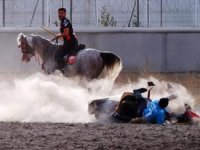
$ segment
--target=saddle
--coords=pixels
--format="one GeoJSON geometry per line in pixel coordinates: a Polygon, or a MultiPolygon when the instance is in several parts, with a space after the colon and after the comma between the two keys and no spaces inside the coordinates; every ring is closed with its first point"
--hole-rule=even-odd
{"type": "Polygon", "coordinates": [[[85,47],[85,44],[79,44],[76,48],[72,53],[70,53],[64,57],[64,62],[69,65],[72,65],[76,63],[76,60],[78,52],[84,49],[85,49],[86,45],[85,47]]]}

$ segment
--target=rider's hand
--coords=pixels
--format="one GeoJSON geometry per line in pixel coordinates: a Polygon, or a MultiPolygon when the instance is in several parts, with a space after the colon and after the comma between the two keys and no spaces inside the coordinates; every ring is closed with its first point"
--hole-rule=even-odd
{"type": "Polygon", "coordinates": [[[167,99],[171,100],[176,99],[178,96],[174,94],[171,95],[167,97],[169,98],[167,99]]]}
{"type": "Polygon", "coordinates": [[[56,35],[51,41],[52,42],[57,39],[56,35]]]}
{"type": "Polygon", "coordinates": [[[165,125],[170,125],[171,123],[171,122],[167,120],[162,124],[165,125]]]}
{"type": "Polygon", "coordinates": [[[62,37],[62,34],[57,34],[56,37],[58,39],[62,37]]]}
{"type": "Polygon", "coordinates": [[[55,40],[59,39],[61,36],[61,34],[57,34],[51,41],[52,42],[55,40]]]}

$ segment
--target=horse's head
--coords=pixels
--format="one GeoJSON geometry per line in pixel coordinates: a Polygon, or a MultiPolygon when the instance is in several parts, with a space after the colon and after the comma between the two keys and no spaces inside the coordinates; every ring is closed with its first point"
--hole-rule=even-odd
{"type": "Polygon", "coordinates": [[[32,37],[28,37],[23,34],[24,33],[19,33],[17,39],[17,45],[20,49],[21,47],[22,57],[22,61],[27,62],[29,62],[32,57],[35,56],[35,52],[33,48],[32,39],[32,37]]]}

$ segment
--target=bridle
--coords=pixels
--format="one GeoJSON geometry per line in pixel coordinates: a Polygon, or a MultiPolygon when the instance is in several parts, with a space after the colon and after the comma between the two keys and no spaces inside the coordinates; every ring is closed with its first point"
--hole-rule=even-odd
{"type": "Polygon", "coordinates": [[[33,48],[31,48],[27,41],[26,37],[22,36],[20,39],[20,45],[17,47],[21,48],[22,56],[22,61],[29,62],[31,58],[31,57],[35,56],[35,52],[33,48]]]}

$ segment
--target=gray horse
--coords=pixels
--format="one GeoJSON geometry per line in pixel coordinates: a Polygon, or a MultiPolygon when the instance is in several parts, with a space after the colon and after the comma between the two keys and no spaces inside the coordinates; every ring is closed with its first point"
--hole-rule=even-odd
{"type": "MultiPolygon", "coordinates": [[[[121,59],[117,56],[111,52],[101,51],[95,49],[87,48],[89,49],[80,50],[76,56],[76,63],[72,65],[66,64],[65,65],[63,74],[68,77],[72,77],[77,76],[82,78],[83,77],[89,80],[91,80],[97,78],[102,78],[109,77],[109,79],[113,80],[117,79],[116,78],[119,74],[122,68],[122,66],[121,59]]],[[[42,63],[42,67],[45,73],[49,74],[53,73],[57,68],[58,70],[58,65],[56,61],[55,60],[55,53],[60,47],[61,49],[61,45],[57,45],[42,37],[38,35],[31,34],[30,36],[26,36],[25,34],[21,33],[19,33],[17,39],[17,44],[19,48],[21,48],[22,55],[22,60],[28,63],[33,56],[37,56],[41,59],[42,63]]]]}

